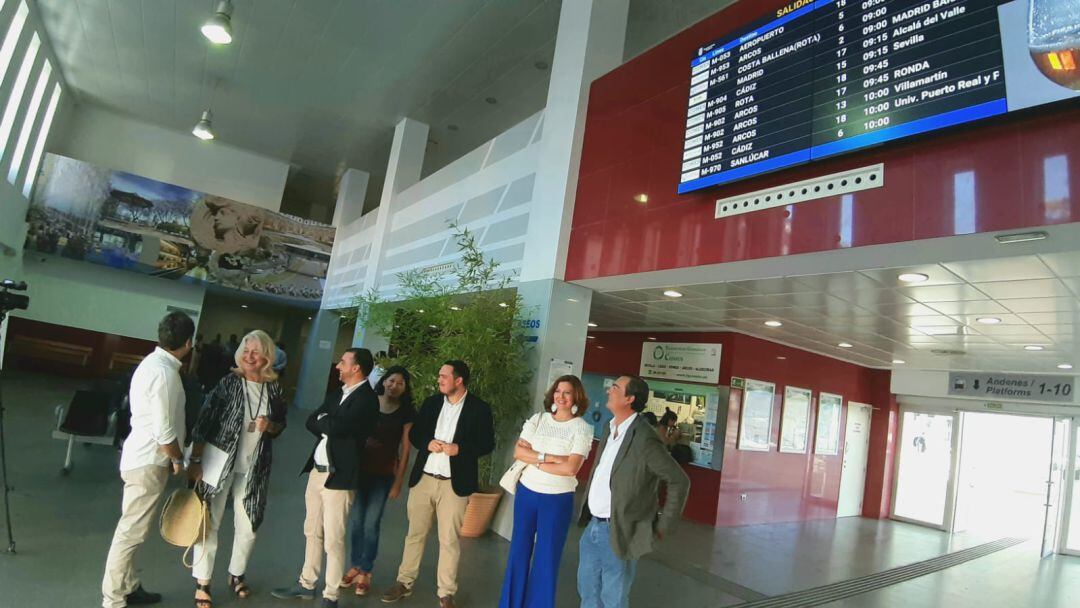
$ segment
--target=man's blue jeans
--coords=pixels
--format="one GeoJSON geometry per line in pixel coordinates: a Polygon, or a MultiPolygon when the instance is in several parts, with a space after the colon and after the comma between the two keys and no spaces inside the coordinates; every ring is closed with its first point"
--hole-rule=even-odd
{"type": "Polygon", "coordinates": [[[350,515],[351,544],[350,553],[350,566],[358,568],[365,572],[372,572],[375,558],[377,554],[382,515],[395,477],[391,475],[368,476],[357,490],[350,515]]]}
{"type": "Polygon", "coordinates": [[[579,543],[578,591],[581,598],[581,608],[629,608],[629,593],[636,571],[636,560],[624,560],[617,557],[611,547],[609,523],[593,519],[586,528],[579,543]]]}

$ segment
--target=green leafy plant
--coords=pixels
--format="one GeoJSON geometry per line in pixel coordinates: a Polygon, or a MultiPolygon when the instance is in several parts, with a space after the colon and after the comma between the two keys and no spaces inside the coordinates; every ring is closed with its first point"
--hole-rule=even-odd
{"type": "MultiPolygon", "coordinates": [[[[398,294],[393,301],[384,301],[374,289],[354,299],[352,309],[342,316],[347,320],[353,314],[358,325],[389,338],[388,360],[382,365],[402,365],[413,375],[413,390],[418,399],[437,391],[436,374],[445,360],[464,359],[472,372],[468,390],[491,404],[496,430],[496,454],[500,454],[503,441],[514,437],[529,406],[531,372],[526,357],[528,346],[519,314],[523,306],[515,290],[509,287],[510,277],[499,273],[499,264],[482,253],[472,233],[454,223],[451,227],[461,255],[460,261],[438,272],[415,270],[398,274],[398,294]]],[[[481,485],[494,485],[492,460],[490,456],[479,461],[481,485]]]]}

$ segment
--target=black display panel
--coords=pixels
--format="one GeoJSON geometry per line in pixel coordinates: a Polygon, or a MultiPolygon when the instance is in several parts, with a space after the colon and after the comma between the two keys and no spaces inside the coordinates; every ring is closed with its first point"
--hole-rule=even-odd
{"type": "Polygon", "coordinates": [[[1080,95],[1080,0],[797,0],[750,27],[740,36],[718,41],[701,48],[691,63],[691,83],[679,193],[689,192],[918,134],[1080,95]]]}

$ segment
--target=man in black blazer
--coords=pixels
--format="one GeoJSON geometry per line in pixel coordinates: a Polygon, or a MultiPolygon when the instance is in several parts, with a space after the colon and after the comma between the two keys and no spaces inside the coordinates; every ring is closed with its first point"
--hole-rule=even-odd
{"type": "Polygon", "coordinates": [[[331,393],[321,407],[309,416],[305,426],[317,439],[302,472],[310,474],[305,495],[306,515],[304,526],[306,543],[304,563],[297,586],[273,590],[272,596],[284,599],[313,599],[325,552],[326,556],[325,585],[323,592],[323,607],[337,607],[340,582],[345,570],[345,540],[348,516],[361,475],[361,454],[367,439],[373,432],[377,423],[379,408],[378,400],[367,378],[373,367],[373,358],[369,349],[351,348],[344,352],[337,366],[343,389],[331,393]]]}
{"type": "Polygon", "coordinates": [[[457,590],[457,574],[460,551],[458,535],[470,495],[479,490],[477,460],[493,451],[495,440],[493,419],[490,406],[467,390],[470,373],[468,366],[461,360],[450,360],[440,368],[438,379],[439,392],[425,400],[410,431],[410,440],[419,452],[410,476],[410,492],[407,507],[409,526],[396,584],[381,597],[383,602],[392,603],[410,595],[419,571],[425,543],[433,518],[437,519],[440,549],[437,578],[440,608],[456,608],[453,597],[457,590]]]}

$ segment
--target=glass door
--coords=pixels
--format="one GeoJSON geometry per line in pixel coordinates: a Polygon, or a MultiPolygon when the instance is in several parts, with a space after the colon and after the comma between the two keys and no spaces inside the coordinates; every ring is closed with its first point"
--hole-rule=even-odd
{"type": "Polygon", "coordinates": [[[1059,548],[1059,525],[1062,515],[1062,501],[1066,495],[1064,491],[1068,466],[1070,420],[1065,418],[1059,418],[1054,420],[1054,429],[1048,478],[1046,482],[1046,514],[1041,554],[1043,558],[1057,552],[1059,548]]]}
{"type": "Polygon", "coordinates": [[[901,417],[900,440],[892,512],[893,518],[945,529],[953,497],[952,477],[955,449],[954,414],[931,413],[904,409],[901,417]]]}
{"type": "Polygon", "coordinates": [[[1080,556],[1080,478],[1080,425],[1074,423],[1071,434],[1073,442],[1069,449],[1072,466],[1066,470],[1066,482],[1062,489],[1065,493],[1065,500],[1063,507],[1065,514],[1061,524],[1061,542],[1059,548],[1060,553],[1080,556]]]}

